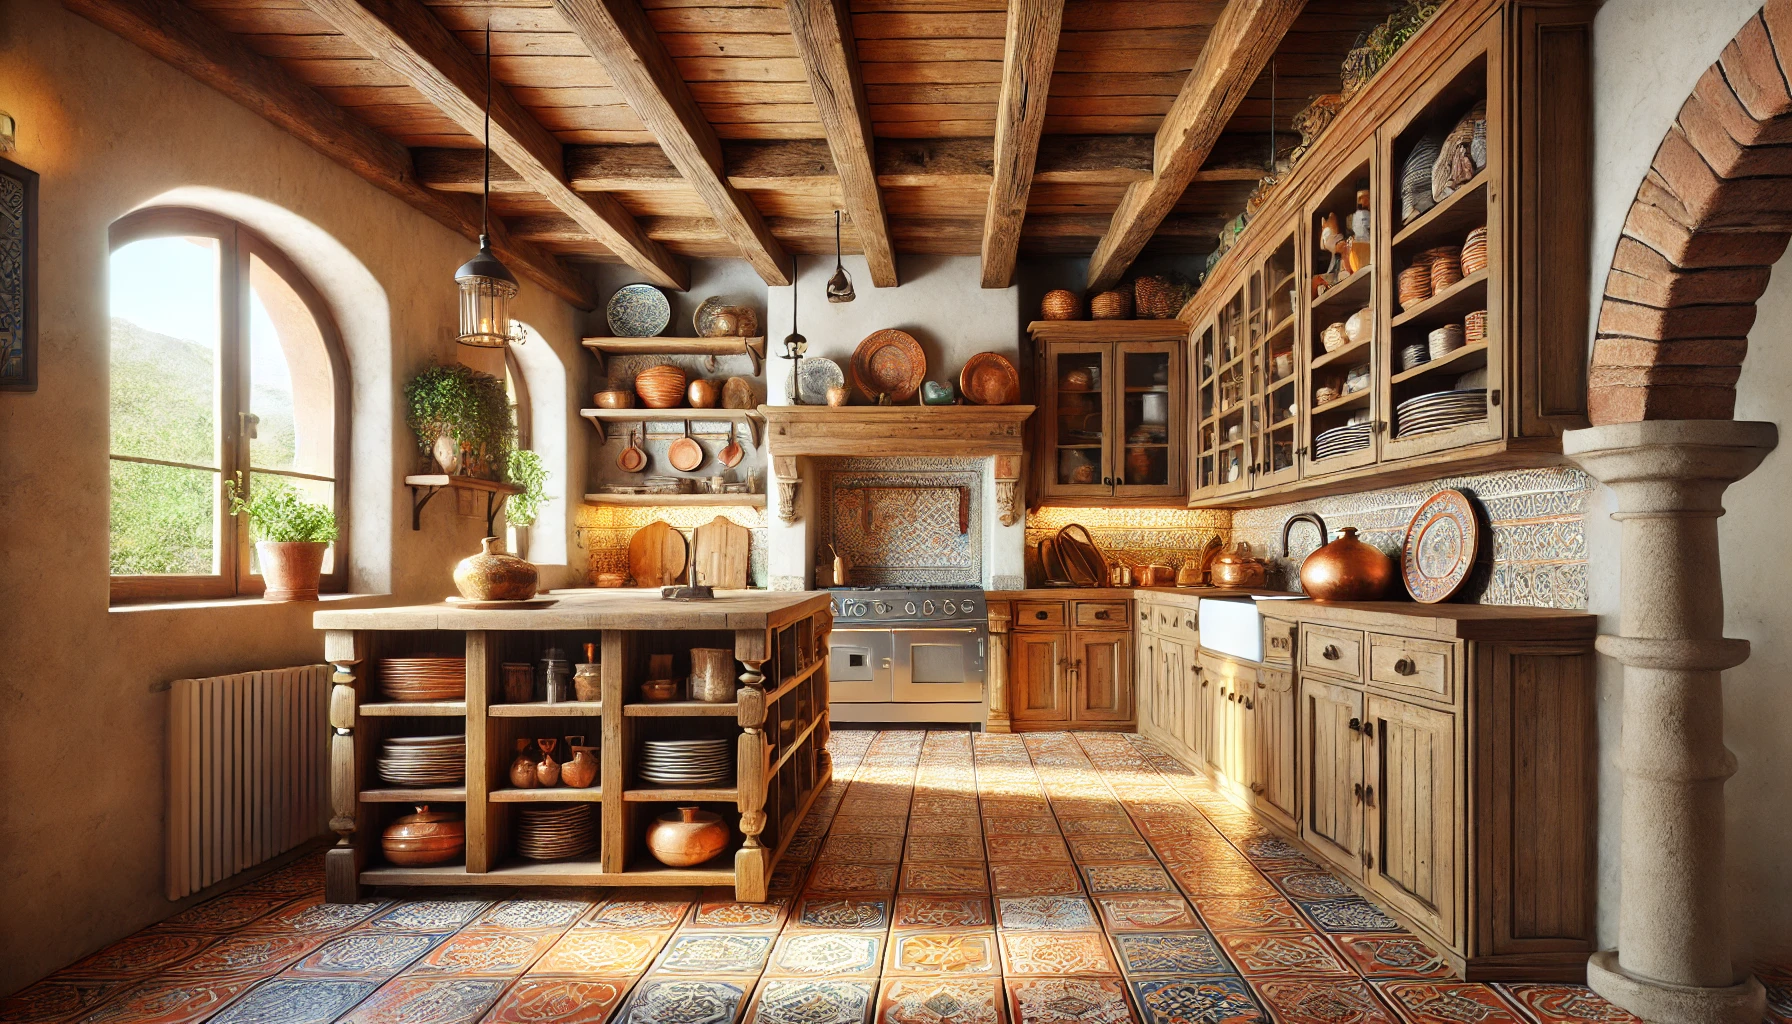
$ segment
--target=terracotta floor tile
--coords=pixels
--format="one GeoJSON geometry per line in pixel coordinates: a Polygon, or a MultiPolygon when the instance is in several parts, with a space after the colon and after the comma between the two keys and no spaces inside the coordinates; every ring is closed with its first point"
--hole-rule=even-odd
{"type": "Polygon", "coordinates": [[[1178,894],[1122,894],[1096,896],[1094,901],[1106,929],[1112,932],[1173,930],[1199,928],[1200,924],[1186,900],[1178,894]]]}
{"type": "Polygon", "coordinates": [[[745,1016],[746,1024],[865,1024],[874,1008],[877,984],[868,980],[767,978],[758,985],[745,1016]]]}
{"type": "Polygon", "coordinates": [[[1004,974],[1009,977],[1030,976],[1116,975],[1120,972],[1105,937],[1097,933],[1033,932],[1006,931],[1000,933],[1004,974]]]}
{"type": "Polygon", "coordinates": [[[1370,979],[1445,979],[1454,977],[1449,962],[1414,936],[1382,934],[1360,935],[1340,934],[1327,937],[1357,972],[1370,979]]]}
{"type": "Polygon", "coordinates": [[[620,929],[628,931],[670,929],[678,925],[694,901],[660,900],[613,900],[597,907],[579,923],[578,928],[620,929]]]}
{"type": "Polygon", "coordinates": [[[243,930],[254,932],[275,932],[321,934],[326,935],[342,931],[366,921],[389,905],[389,901],[372,901],[354,904],[334,904],[322,903],[321,883],[318,890],[308,897],[257,920],[243,930]]]}
{"type": "Polygon", "coordinates": [[[248,979],[177,979],[159,978],[132,987],[100,1005],[98,1009],[78,1019],[84,1024],[191,1024],[211,1018],[256,983],[248,979]]]}
{"type": "Polygon", "coordinates": [[[1392,932],[1405,932],[1404,928],[1393,918],[1374,904],[1356,895],[1334,899],[1310,901],[1295,901],[1305,915],[1324,931],[1336,933],[1381,931],[1392,932]]]}
{"type": "Polygon", "coordinates": [[[483,1024],[606,1024],[615,1014],[634,982],[634,978],[614,979],[582,979],[550,977],[527,977],[512,985],[486,1015],[483,1024]]]}
{"type": "Polygon", "coordinates": [[[1005,995],[999,978],[899,978],[884,981],[880,989],[875,1019],[878,1024],[1003,1024],[1005,1017],[1005,995]]]}
{"type": "Polygon", "coordinates": [[[809,896],[797,901],[788,919],[786,930],[813,929],[858,930],[877,930],[889,927],[892,899],[886,896],[809,896]]]}
{"type": "Polygon", "coordinates": [[[1127,836],[1080,836],[1070,842],[1070,852],[1079,864],[1154,860],[1155,856],[1149,844],[1143,839],[1127,836]]]}
{"type": "Polygon", "coordinates": [[[1075,868],[1068,864],[991,864],[989,872],[992,892],[998,896],[1025,895],[1078,895],[1084,891],[1075,868]]]}
{"type": "Polygon", "coordinates": [[[327,935],[307,934],[252,933],[228,935],[198,954],[163,971],[168,977],[266,977],[276,974],[308,955],[330,939],[327,935]]]}
{"type": "Polygon", "coordinates": [[[1265,976],[1253,980],[1252,984],[1261,1000],[1280,1024],[1398,1024],[1398,1020],[1378,999],[1366,982],[1341,978],[1265,976]]]}
{"type": "Polygon", "coordinates": [[[1134,999],[1146,1024],[1267,1024],[1271,1019],[1242,980],[1236,977],[1213,977],[1201,979],[1143,979],[1130,982],[1134,999]]]}
{"type": "Polygon", "coordinates": [[[217,941],[219,936],[212,934],[144,931],[127,937],[86,957],[57,974],[64,979],[145,978],[160,970],[190,958],[217,941]]]}
{"type": "Polygon", "coordinates": [[[520,975],[560,940],[558,931],[494,929],[487,925],[461,931],[436,947],[406,970],[406,975],[418,977],[443,976],[478,977],[515,977],[520,975]]]}
{"type": "Polygon", "coordinates": [[[1124,988],[1117,978],[1035,978],[1008,980],[1006,984],[1010,1021],[1014,1024],[1124,1024],[1135,1019],[1127,1002],[1124,988]]]}
{"type": "Polygon", "coordinates": [[[990,897],[974,895],[933,895],[901,894],[896,899],[892,927],[898,929],[924,929],[933,930],[967,928],[987,928],[993,923],[990,897]]]}
{"type": "Polygon", "coordinates": [[[399,978],[382,986],[341,1019],[340,1024],[473,1024],[497,1001],[508,984],[506,980],[482,978],[431,979],[399,978]]]}
{"type": "Polygon", "coordinates": [[[1352,974],[1346,963],[1320,935],[1310,932],[1273,931],[1269,932],[1221,932],[1217,936],[1231,959],[1244,975],[1283,974],[1304,977],[1333,976],[1348,976],[1352,974]]]}
{"type": "Polygon", "coordinates": [[[1060,834],[1058,823],[1049,816],[1025,817],[1006,817],[984,816],[983,821],[983,832],[987,837],[1006,836],[1035,835],[1056,836],[1060,834]]]}
{"type": "Polygon", "coordinates": [[[1262,931],[1275,930],[1312,931],[1312,925],[1301,915],[1294,905],[1277,894],[1246,898],[1195,898],[1195,906],[1208,927],[1216,932],[1233,931],[1262,931]]]}
{"type": "Polygon", "coordinates": [[[897,865],[891,864],[872,864],[833,862],[818,863],[810,874],[804,891],[805,895],[852,894],[892,894],[896,888],[897,865]]]}
{"type": "Polygon", "coordinates": [[[1058,823],[1063,834],[1068,838],[1097,835],[1116,836],[1136,836],[1139,832],[1133,825],[1130,819],[1123,815],[1105,816],[1059,817],[1058,823]]]}
{"type": "Polygon", "coordinates": [[[1542,1024],[1567,1024],[1571,1022],[1598,1022],[1602,1024],[1643,1024],[1640,1019],[1600,997],[1584,985],[1503,983],[1495,986],[1542,1024]]]}
{"type": "Polygon", "coordinates": [[[1316,869],[1291,873],[1278,878],[1277,883],[1290,899],[1298,901],[1326,900],[1337,898],[1356,897],[1356,892],[1348,884],[1326,871],[1316,869]]]}
{"type": "Polygon", "coordinates": [[[985,929],[950,931],[902,931],[892,933],[882,970],[886,977],[920,976],[925,977],[995,976],[1001,974],[1001,959],[995,931],[985,929]]]}
{"type": "Polygon", "coordinates": [[[909,836],[903,853],[906,859],[923,860],[969,861],[985,859],[985,845],[980,835],[967,834],[939,836],[909,836]]]}
{"type": "Polygon", "coordinates": [[[1190,866],[1171,866],[1170,871],[1183,891],[1198,901],[1205,897],[1251,898],[1278,897],[1279,891],[1256,869],[1245,863],[1236,865],[1228,864],[1198,864],[1190,866]]]}
{"type": "Polygon", "coordinates": [[[599,977],[619,977],[643,973],[668,937],[666,933],[651,931],[634,932],[599,928],[574,928],[567,933],[528,970],[530,974],[563,974],[599,977]]]}
{"type": "Polygon", "coordinates": [[[593,901],[561,899],[518,899],[503,901],[493,906],[473,923],[473,927],[489,927],[525,930],[530,929],[560,929],[571,925],[595,909],[593,901]]]}
{"type": "Polygon", "coordinates": [[[996,908],[1000,927],[1004,929],[1039,931],[1099,931],[1100,927],[1093,908],[1088,900],[1080,896],[1027,896],[1023,897],[1005,897],[998,899],[996,908]]]}
{"type": "Polygon", "coordinates": [[[372,929],[412,932],[451,932],[467,924],[482,913],[490,904],[483,900],[461,899],[403,901],[372,918],[368,925],[372,929]]]}
{"type": "Polygon", "coordinates": [[[1176,977],[1194,977],[1237,973],[1212,935],[1201,929],[1173,932],[1121,932],[1112,937],[1121,970],[1129,977],[1163,976],[1176,977]]]}
{"type": "Polygon", "coordinates": [[[961,835],[975,833],[981,827],[978,817],[971,815],[923,815],[909,819],[908,834],[917,836],[940,835],[961,835]]]}
{"type": "Polygon", "coordinates": [[[688,924],[690,928],[706,930],[777,930],[783,923],[790,900],[786,897],[771,897],[764,903],[748,903],[727,899],[704,900],[693,906],[688,924]]]}
{"type": "Polygon", "coordinates": [[[908,819],[906,815],[848,815],[843,813],[834,819],[831,829],[831,836],[858,834],[903,837],[907,831],[908,819]]]}
{"type": "Polygon", "coordinates": [[[982,860],[971,862],[908,861],[902,864],[898,890],[904,893],[947,894],[976,894],[989,892],[989,880],[986,866],[982,860]]]}
{"type": "Polygon", "coordinates": [[[882,964],[886,935],[881,932],[801,931],[783,935],[777,941],[765,969],[766,977],[877,979],[882,964]]]}
{"type": "Polygon", "coordinates": [[[1374,987],[1408,1024],[1530,1024],[1525,1017],[1497,994],[1490,986],[1476,983],[1421,981],[1373,982],[1374,987]]]}
{"type": "Polygon", "coordinates": [[[897,863],[902,860],[903,840],[901,836],[847,834],[830,836],[823,845],[817,859],[824,863],[829,861],[852,862],[897,863]]]}
{"type": "Polygon", "coordinates": [[[288,975],[298,977],[355,977],[384,980],[399,973],[448,937],[444,935],[384,932],[361,929],[331,939],[287,970],[288,975]]]}
{"type": "Polygon", "coordinates": [[[774,941],[772,935],[735,932],[678,933],[671,938],[652,968],[652,973],[664,976],[709,977],[758,975],[764,970],[774,941]]]}
{"type": "Polygon", "coordinates": [[[1071,860],[1070,851],[1062,839],[1054,835],[1036,835],[1032,836],[992,836],[984,840],[988,858],[991,862],[1001,861],[1067,862],[1071,860]]]}
{"type": "Polygon", "coordinates": [[[120,979],[66,980],[53,976],[29,986],[0,1001],[0,1019],[13,1024],[49,1024],[73,1019],[93,1009],[130,986],[131,982],[120,979]]]}
{"type": "Polygon", "coordinates": [[[376,990],[379,982],[369,980],[325,978],[278,978],[256,986],[211,1020],[211,1024],[330,1024],[376,990]]]}
{"type": "Polygon", "coordinates": [[[164,930],[221,933],[236,931],[268,915],[294,901],[293,895],[244,893],[239,890],[222,895],[194,906],[159,923],[155,929],[164,930]]]}
{"type": "Polygon", "coordinates": [[[1090,864],[1081,868],[1089,893],[1096,895],[1154,893],[1174,893],[1176,886],[1160,864],[1154,861],[1141,863],[1090,864]]]}
{"type": "Polygon", "coordinates": [[[620,1024],[728,1024],[741,1018],[753,986],[752,980],[709,980],[677,977],[649,976],[638,983],[628,998],[624,1008],[615,1018],[620,1024]]]}

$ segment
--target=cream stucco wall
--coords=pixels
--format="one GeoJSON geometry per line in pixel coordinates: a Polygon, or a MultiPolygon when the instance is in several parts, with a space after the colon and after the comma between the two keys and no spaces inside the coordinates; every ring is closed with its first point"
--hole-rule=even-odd
{"type": "MultiPolygon", "coordinates": [[[[1759,470],[1729,490],[1721,527],[1728,635],[1752,641],[1754,654],[1746,664],[1725,674],[1725,741],[1738,760],[1738,771],[1726,787],[1731,895],[1739,958],[1792,954],[1792,743],[1792,696],[1784,682],[1792,664],[1792,607],[1784,598],[1790,544],[1784,526],[1784,500],[1792,481],[1792,457],[1782,450],[1771,454],[1759,470]]],[[[1657,148],[1696,80],[1761,4],[1758,0],[1608,0],[1595,22],[1595,118],[1594,272],[1589,284],[1594,317],[1623,220],[1657,148]]],[[[1736,418],[1785,422],[1792,409],[1792,360],[1780,335],[1792,312],[1792,283],[1779,271],[1762,300],[1739,390],[1736,418]]],[[[1617,849],[1620,785],[1617,763],[1623,675],[1616,661],[1600,659],[1601,841],[1599,900],[1602,945],[1615,945],[1618,898],[1617,849]]],[[[1616,633],[1619,596],[1618,531],[1609,490],[1597,488],[1587,519],[1590,609],[1602,616],[1602,631],[1616,633]]]]}
{"type": "MultiPolygon", "coordinates": [[[[0,394],[0,609],[4,609],[5,656],[0,664],[0,992],[7,992],[178,909],[161,896],[165,697],[150,686],[173,678],[318,661],[322,643],[308,622],[315,606],[242,603],[200,608],[108,610],[107,225],[137,206],[172,200],[215,208],[251,222],[307,269],[334,309],[353,373],[352,568],[355,590],[412,599],[436,598],[449,591],[452,563],[476,547],[484,522],[456,515],[453,497],[439,496],[425,512],[422,532],[410,531],[408,493],[398,481],[416,455],[402,419],[401,381],[433,359],[455,359],[452,274],[471,244],[355,177],[233,102],[48,0],[0,2],[0,107],[19,120],[19,149],[9,157],[41,174],[39,276],[40,386],[36,394],[0,394]]],[[[576,355],[575,310],[526,284],[516,314],[541,332],[565,362],[576,355]]]]}

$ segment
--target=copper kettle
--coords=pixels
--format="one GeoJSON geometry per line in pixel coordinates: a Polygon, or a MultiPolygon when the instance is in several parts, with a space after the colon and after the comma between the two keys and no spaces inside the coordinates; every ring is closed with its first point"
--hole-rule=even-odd
{"type": "Polygon", "coordinates": [[[1303,591],[1311,598],[1321,601],[1366,601],[1379,599],[1386,593],[1395,576],[1393,560],[1377,548],[1356,538],[1356,527],[1343,527],[1339,538],[1314,551],[1301,565],[1299,576],[1303,591]]]}
{"type": "Polygon", "coordinates": [[[1266,566],[1263,560],[1252,556],[1249,543],[1241,541],[1214,559],[1211,565],[1211,578],[1214,586],[1227,588],[1263,587],[1266,576],[1266,566]]]}

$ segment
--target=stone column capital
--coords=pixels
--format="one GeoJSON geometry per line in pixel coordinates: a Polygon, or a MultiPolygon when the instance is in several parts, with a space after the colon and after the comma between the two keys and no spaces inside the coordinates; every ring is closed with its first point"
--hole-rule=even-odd
{"type": "Polygon", "coordinates": [[[1723,420],[1653,420],[1606,425],[1569,431],[1563,435],[1564,453],[1600,482],[1613,489],[1619,503],[1618,516],[1680,514],[1722,515],[1721,496],[1727,486],[1751,472],[1777,444],[1777,425],[1768,422],[1723,420]]]}

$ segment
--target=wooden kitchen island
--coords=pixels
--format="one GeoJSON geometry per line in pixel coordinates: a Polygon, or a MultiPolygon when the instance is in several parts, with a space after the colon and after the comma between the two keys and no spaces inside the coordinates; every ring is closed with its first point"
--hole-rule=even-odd
{"type": "Polygon", "coordinates": [[[326,657],[335,667],[330,701],[332,828],[342,839],[326,856],[327,898],[334,903],[355,901],[362,885],[732,885],[741,900],[762,901],[770,875],[808,809],[829,780],[827,635],[833,625],[826,592],[718,591],[715,601],[662,601],[655,589],[555,592],[556,604],[534,609],[470,610],[444,604],[315,613],[314,626],[326,632],[326,657]],[[735,738],[738,752],[735,781],[711,787],[669,787],[643,783],[633,771],[641,739],[735,738]],[[465,862],[435,867],[401,867],[385,862],[379,842],[384,827],[418,805],[464,805],[467,839],[465,862]],[[514,854],[512,814],[519,804],[597,803],[598,849],[571,860],[533,861],[514,854]],[[689,675],[688,651],[697,648],[731,648],[742,669],[735,703],[646,702],[640,697],[651,654],[674,655],[676,675],[689,675]],[[736,823],[729,851],[693,868],[667,868],[648,855],[643,839],[653,818],[678,805],[698,804],[736,823]],[[467,741],[464,785],[440,788],[394,787],[381,781],[376,763],[387,738],[451,734],[463,730],[467,741]],[[502,664],[540,665],[545,650],[557,647],[578,664],[588,643],[600,650],[601,700],[505,703],[502,664]],[[600,776],[590,788],[513,788],[508,775],[519,738],[581,736],[600,748],[600,776]],[[381,691],[381,659],[465,653],[466,700],[393,702],[381,691]]]}

